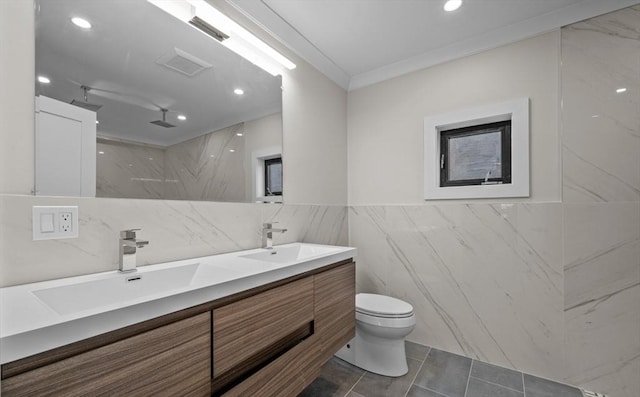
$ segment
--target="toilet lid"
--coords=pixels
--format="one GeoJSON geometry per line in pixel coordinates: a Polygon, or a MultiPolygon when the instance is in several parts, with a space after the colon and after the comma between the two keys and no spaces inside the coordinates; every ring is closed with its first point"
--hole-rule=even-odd
{"type": "Polygon", "coordinates": [[[356,295],[356,311],[365,314],[381,317],[408,317],[413,315],[413,307],[408,303],[392,297],[382,295],[365,293],[360,293],[356,295]]]}

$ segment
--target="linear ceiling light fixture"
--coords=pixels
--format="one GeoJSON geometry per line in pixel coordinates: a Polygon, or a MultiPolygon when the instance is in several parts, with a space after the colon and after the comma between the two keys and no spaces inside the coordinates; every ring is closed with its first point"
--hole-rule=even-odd
{"type": "Polygon", "coordinates": [[[291,70],[297,66],[292,62],[222,13],[203,0],[149,0],[147,1],[175,17],[191,25],[219,42],[226,47],[273,75],[282,75],[283,67],[291,70]]]}

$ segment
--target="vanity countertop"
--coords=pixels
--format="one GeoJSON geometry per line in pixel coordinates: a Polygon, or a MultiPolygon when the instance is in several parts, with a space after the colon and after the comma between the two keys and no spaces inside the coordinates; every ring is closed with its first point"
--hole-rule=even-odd
{"type": "Polygon", "coordinates": [[[274,247],[275,250],[255,249],[139,267],[135,273],[122,273],[114,271],[0,288],[0,360],[2,364],[164,315],[313,270],[356,256],[356,248],[300,243],[293,243],[274,247]]]}

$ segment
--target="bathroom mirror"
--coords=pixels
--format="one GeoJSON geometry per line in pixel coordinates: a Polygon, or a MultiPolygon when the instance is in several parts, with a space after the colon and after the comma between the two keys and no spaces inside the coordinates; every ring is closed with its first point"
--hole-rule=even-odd
{"type": "Polygon", "coordinates": [[[282,97],[281,78],[273,76],[227,49],[215,40],[144,0],[36,0],[36,96],[44,96],[96,112],[96,197],[202,200],[236,202],[281,201],[282,181],[277,167],[265,166],[265,161],[277,162],[282,155],[282,97]],[[267,175],[279,189],[275,195],[270,192],[263,181],[267,175]]]}

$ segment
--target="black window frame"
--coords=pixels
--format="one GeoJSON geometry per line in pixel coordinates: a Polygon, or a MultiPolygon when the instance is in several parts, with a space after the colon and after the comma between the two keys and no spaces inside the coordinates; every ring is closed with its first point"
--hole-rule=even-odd
{"type": "Polygon", "coordinates": [[[507,120],[497,122],[489,123],[454,129],[440,131],[439,135],[440,145],[440,187],[467,186],[498,184],[510,184],[512,179],[512,156],[511,133],[511,120],[507,120]],[[449,139],[497,132],[495,131],[501,131],[501,178],[488,178],[485,182],[485,178],[450,181],[448,178],[449,166],[449,139]]]}
{"type": "Polygon", "coordinates": [[[282,171],[282,156],[266,159],[264,161],[264,196],[282,196],[282,186],[280,191],[275,192],[270,189],[271,185],[271,180],[269,170],[272,165],[276,164],[280,164],[281,169],[282,171]]]}

